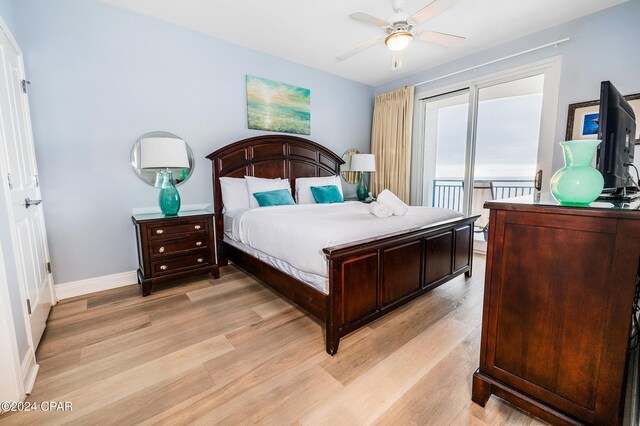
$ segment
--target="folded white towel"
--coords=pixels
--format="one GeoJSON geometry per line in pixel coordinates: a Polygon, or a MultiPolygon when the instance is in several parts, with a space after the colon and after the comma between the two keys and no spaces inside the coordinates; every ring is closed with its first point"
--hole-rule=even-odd
{"type": "Polygon", "coordinates": [[[369,208],[370,212],[374,215],[381,218],[389,217],[393,215],[393,213],[392,209],[388,206],[384,204],[377,202],[371,202],[369,208]]]}
{"type": "Polygon", "coordinates": [[[385,188],[377,197],[377,201],[388,206],[392,210],[394,215],[401,216],[405,215],[408,210],[408,206],[392,192],[385,188]]]}

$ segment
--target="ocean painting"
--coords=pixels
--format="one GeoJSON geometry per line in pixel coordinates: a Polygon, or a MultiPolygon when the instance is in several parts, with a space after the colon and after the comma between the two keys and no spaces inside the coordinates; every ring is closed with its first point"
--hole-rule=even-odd
{"type": "Polygon", "coordinates": [[[269,131],[310,135],[310,90],[258,77],[247,75],[246,80],[247,100],[248,128],[269,131]]]}
{"type": "Polygon", "coordinates": [[[590,114],[585,114],[584,117],[582,136],[592,135],[596,135],[598,132],[598,123],[599,113],[592,113],[590,114]]]}

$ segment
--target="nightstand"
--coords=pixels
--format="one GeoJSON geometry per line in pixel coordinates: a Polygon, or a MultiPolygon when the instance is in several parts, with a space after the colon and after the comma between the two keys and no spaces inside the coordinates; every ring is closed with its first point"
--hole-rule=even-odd
{"type": "Polygon", "coordinates": [[[160,213],[154,214],[133,215],[132,219],[136,229],[139,265],[137,273],[138,281],[142,288],[142,295],[146,296],[150,294],[152,286],[159,283],[169,282],[175,279],[202,274],[210,274],[215,278],[219,278],[219,270],[216,260],[215,239],[213,221],[213,213],[206,211],[183,211],[172,217],[167,217],[160,213]]]}

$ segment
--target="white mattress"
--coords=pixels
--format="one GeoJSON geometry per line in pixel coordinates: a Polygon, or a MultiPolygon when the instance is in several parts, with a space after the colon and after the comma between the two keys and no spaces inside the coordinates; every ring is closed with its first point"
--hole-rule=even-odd
{"type": "Polygon", "coordinates": [[[356,241],[463,217],[459,212],[447,209],[420,207],[410,207],[407,215],[384,218],[376,217],[369,212],[369,205],[357,201],[335,204],[312,204],[265,207],[228,212],[225,216],[225,235],[232,240],[238,241],[249,247],[286,265],[291,269],[327,279],[328,273],[327,263],[323,248],[356,241]]]}

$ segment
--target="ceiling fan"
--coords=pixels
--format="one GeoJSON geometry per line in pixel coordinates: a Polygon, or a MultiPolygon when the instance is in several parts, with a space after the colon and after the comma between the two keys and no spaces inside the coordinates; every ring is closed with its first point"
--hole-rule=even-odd
{"type": "Polygon", "coordinates": [[[463,37],[439,32],[419,30],[416,31],[415,27],[434,17],[452,6],[458,0],[435,0],[411,16],[404,12],[406,5],[406,0],[393,0],[392,7],[395,13],[387,21],[360,11],[354,12],[348,16],[357,21],[385,29],[385,35],[372,39],[338,56],[337,60],[344,60],[373,46],[384,40],[385,45],[392,51],[392,70],[399,70],[402,66],[402,51],[409,46],[413,39],[426,42],[438,44],[449,47],[460,45],[466,39],[463,37]]]}

